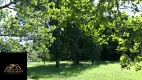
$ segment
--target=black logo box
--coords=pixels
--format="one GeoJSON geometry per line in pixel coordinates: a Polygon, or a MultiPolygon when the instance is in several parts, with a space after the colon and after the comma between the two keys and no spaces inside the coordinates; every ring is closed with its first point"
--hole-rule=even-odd
{"type": "Polygon", "coordinates": [[[25,52],[19,52],[13,53],[15,52],[11,53],[0,53],[0,73],[1,77],[0,80],[4,79],[5,80],[10,80],[8,79],[13,80],[27,80],[27,53],[25,52]],[[23,71],[23,73],[21,74],[5,74],[4,70],[7,69],[5,68],[11,64],[18,64],[21,68],[23,71]]]}

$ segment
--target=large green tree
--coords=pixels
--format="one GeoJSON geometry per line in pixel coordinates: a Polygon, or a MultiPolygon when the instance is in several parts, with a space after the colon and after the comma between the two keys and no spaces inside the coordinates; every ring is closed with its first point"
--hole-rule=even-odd
{"type": "MultiPolygon", "coordinates": [[[[141,61],[141,56],[137,53],[139,52],[138,48],[141,41],[141,16],[133,17],[128,16],[125,12],[120,11],[120,4],[124,4],[127,2],[132,3],[133,11],[134,12],[135,12],[139,11],[137,6],[135,5],[140,3],[142,1],[140,0],[136,3],[135,4],[136,0],[132,0],[131,2],[128,0],[123,1],[113,0],[98,0],[98,3],[93,3],[97,1],[91,0],[38,0],[13,0],[8,4],[4,6],[1,6],[0,9],[8,7],[11,4],[15,4],[15,6],[14,10],[16,10],[18,14],[14,17],[8,17],[5,11],[1,10],[2,15],[1,16],[1,21],[4,21],[5,24],[0,25],[4,30],[1,35],[15,36],[22,37],[31,37],[33,41],[35,49],[40,50],[45,52],[44,50],[49,48],[54,41],[54,40],[56,36],[56,40],[55,43],[60,44],[62,44],[60,36],[61,36],[60,31],[64,29],[70,24],[72,23],[74,28],[77,28],[74,30],[78,30],[85,35],[88,36],[94,39],[90,41],[94,43],[95,43],[97,47],[96,50],[98,47],[98,42],[101,46],[102,45],[106,44],[107,45],[114,41],[118,43],[118,46],[116,50],[122,53],[122,57],[120,59],[122,63],[121,66],[127,65],[125,66],[130,65],[130,61],[131,61],[135,64],[134,65],[141,61]],[[54,32],[58,32],[54,34],[54,38],[53,35],[54,32]],[[47,23],[52,22],[49,24],[47,23]],[[58,34],[59,36],[56,35],[58,34]]],[[[78,38],[72,38],[73,41],[72,48],[75,48],[77,52],[72,52],[77,56],[80,52],[80,50],[77,44],[78,44],[78,38]]],[[[56,57],[56,63],[59,64],[59,57],[60,57],[58,52],[59,47],[56,47],[57,52],[56,57]]],[[[74,62],[79,61],[74,58],[74,62]]],[[[92,65],[93,63],[93,56],[92,58],[92,65]]],[[[93,49],[92,46],[91,49],[93,49]]],[[[58,64],[57,67],[59,67],[58,64]]]]}

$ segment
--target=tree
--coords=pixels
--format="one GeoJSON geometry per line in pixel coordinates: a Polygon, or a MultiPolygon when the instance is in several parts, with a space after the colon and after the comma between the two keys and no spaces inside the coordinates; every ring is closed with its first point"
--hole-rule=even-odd
{"type": "MultiPolygon", "coordinates": [[[[51,32],[54,30],[55,26],[50,26],[50,28],[47,28],[46,24],[47,22],[47,20],[51,15],[52,11],[51,8],[48,7],[53,5],[49,3],[49,5],[44,5],[49,2],[45,0],[35,1],[15,0],[11,1],[10,1],[10,3],[3,6],[1,6],[1,22],[4,22],[1,25],[1,29],[3,29],[3,30],[0,35],[3,36],[14,37],[18,37],[22,38],[19,40],[25,39],[32,40],[33,42],[32,46],[30,46],[31,50],[31,52],[28,51],[23,49],[22,51],[27,51],[29,55],[30,54],[33,54],[33,52],[34,52],[38,53],[34,56],[32,56],[30,55],[31,59],[33,59],[33,57],[36,57],[36,59],[38,55],[44,54],[42,58],[44,61],[45,64],[46,56],[48,53],[48,47],[51,46],[51,42],[52,44],[55,38],[53,37],[51,32]],[[12,9],[17,12],[17,14],[13,16],[9,16],[8,14],[9,12],[8,10],[6,11],[2,9],[7,8],[12,4],[13,4],[16,6],[12,9]],[[40,6],[40,4],[43,4],[43,6],[40,6]],[[44,11],[43,9],[48,9],[44,11]],[[27,10],[27,11],[24,10],[28,9],[27,10]],[[51,11],[51,12],[47,12],[50,11],[51,11]]],[[[16,43],[11,43],[8,45],[12,45],[16,43]]],[[[9,50],[13,52],[15,50],[9,50]]],[[[23,44],[22,47],[25,47],[23,44]]],[[[10,47],[8,46],[7,46],[5,47],[10,47]]]]}
{"type": "MultiPolygon", "coordinates": [[[[138,53],[139,44],[141,40],[141,17],[139,16],[135,17],[131,17],[129,16],[124,12],[120,11],[120,4],[118,3],[125,4],[126,1],[110,0],[99,0],[97,4],[94,4],[94,0],[60,0],[62,1],[56,0],[14,0],[15,7],[14,9],[18,12],[16,16],[14,17],[5,17],[6,14],[2,10],[0,11],[4,13],[1,16],[3,20],[4,20],[6,24],[1,25],[4,29],[3,35],[7,35],[11,36],[18,35],[18,37],[27,37],[32,39],[33,41],[34,49],[41,50],[41,52],[45,50],[48,52],[48,49],[55,40],[56,45],[60,44],[56,48],[57,52],[56,53],[56,61],[57,65],[55,66],[59,67],[59,62],[61,55],[62,54],[58,53],[60,50],[59,46],[63,46],[64,45],[61,36],[64,35],[62,30],[67,30],[71,30],[71,37],[69,33],[68,32],[69,37],[68,40],[72,42],[71,46],[72,50],[71,51],[71,55],[75,64],[79,64],[79,57],[81,53],[80,40],[83,38],[79,38],[82,34],[90,38],[90,43],[96,44],[91,46],[91,51],[90,49],[92,60],[92,65],[93,63],[93,46],[97,47],[94,49],[98,49],[102,50],[100,45],[105,45],[111,44],[111,42],[116,42],[118,46],[116,50],[121,53],[123,54],[122,57],[127,57],[125,58],[121,58],[122,63],[123,62],[128,62],[129,64],[129,57],[133,57],[132,61],[133,61],[134,65],[138,63],[137,62],[141,61],[141,57],[138,53]],[[67,29],[68,25],[69,25],[72,24],[74,28],[68,29],[67,29]],[[73,31],[77,31],[76,32],[74,36],[73,31]],[[125,53],[128,57],[124,56],[125,53]],[[77,38],[74,37],[76,34],[77,38]],[[127,60],[128,61],[123,61],[123,60],[127,60]],[[115,10],[113,9],[116,8],[115,10]],[[98,43],[100,44],[99,46],[98,43]]],[[[136,0],[134,0],[130,2],[132,3],[134,8],[133,10],[134,12],[139,11],[136,5],[135,4],[136,0]]],[[[96,55],[100,55],[99,51],[96,55]]],[[[111,47],[113,46],[112,44],[111,47]]]]}

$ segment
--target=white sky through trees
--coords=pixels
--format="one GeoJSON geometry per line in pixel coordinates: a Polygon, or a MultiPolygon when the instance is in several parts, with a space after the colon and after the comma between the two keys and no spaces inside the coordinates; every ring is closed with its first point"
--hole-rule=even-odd
{"type": "MultiPolygon", "coordinates": [[[[10,1],[14,1],[12,0],[0,0],[0,7],[10,3],[10,1]]],[[[4,8],[4,10],[8,9],[8,11],[12,11],[8,14],[11,15],[16,15],[17,12],[13,10],[8,8],[4,8]]],[[[9,7],[13,8],[14,6],[14,4],[11,4],[9,7]]]]}

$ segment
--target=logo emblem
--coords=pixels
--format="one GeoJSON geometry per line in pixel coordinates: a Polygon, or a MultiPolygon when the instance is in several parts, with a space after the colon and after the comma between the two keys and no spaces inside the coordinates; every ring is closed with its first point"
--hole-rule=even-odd
{"type": "Polygon", "coordinates": [[[4,73],[7,74],[22,74],[23,72],[23,71],[19,65],[17,64],[10,64],[5,68],[4,73]]]}

